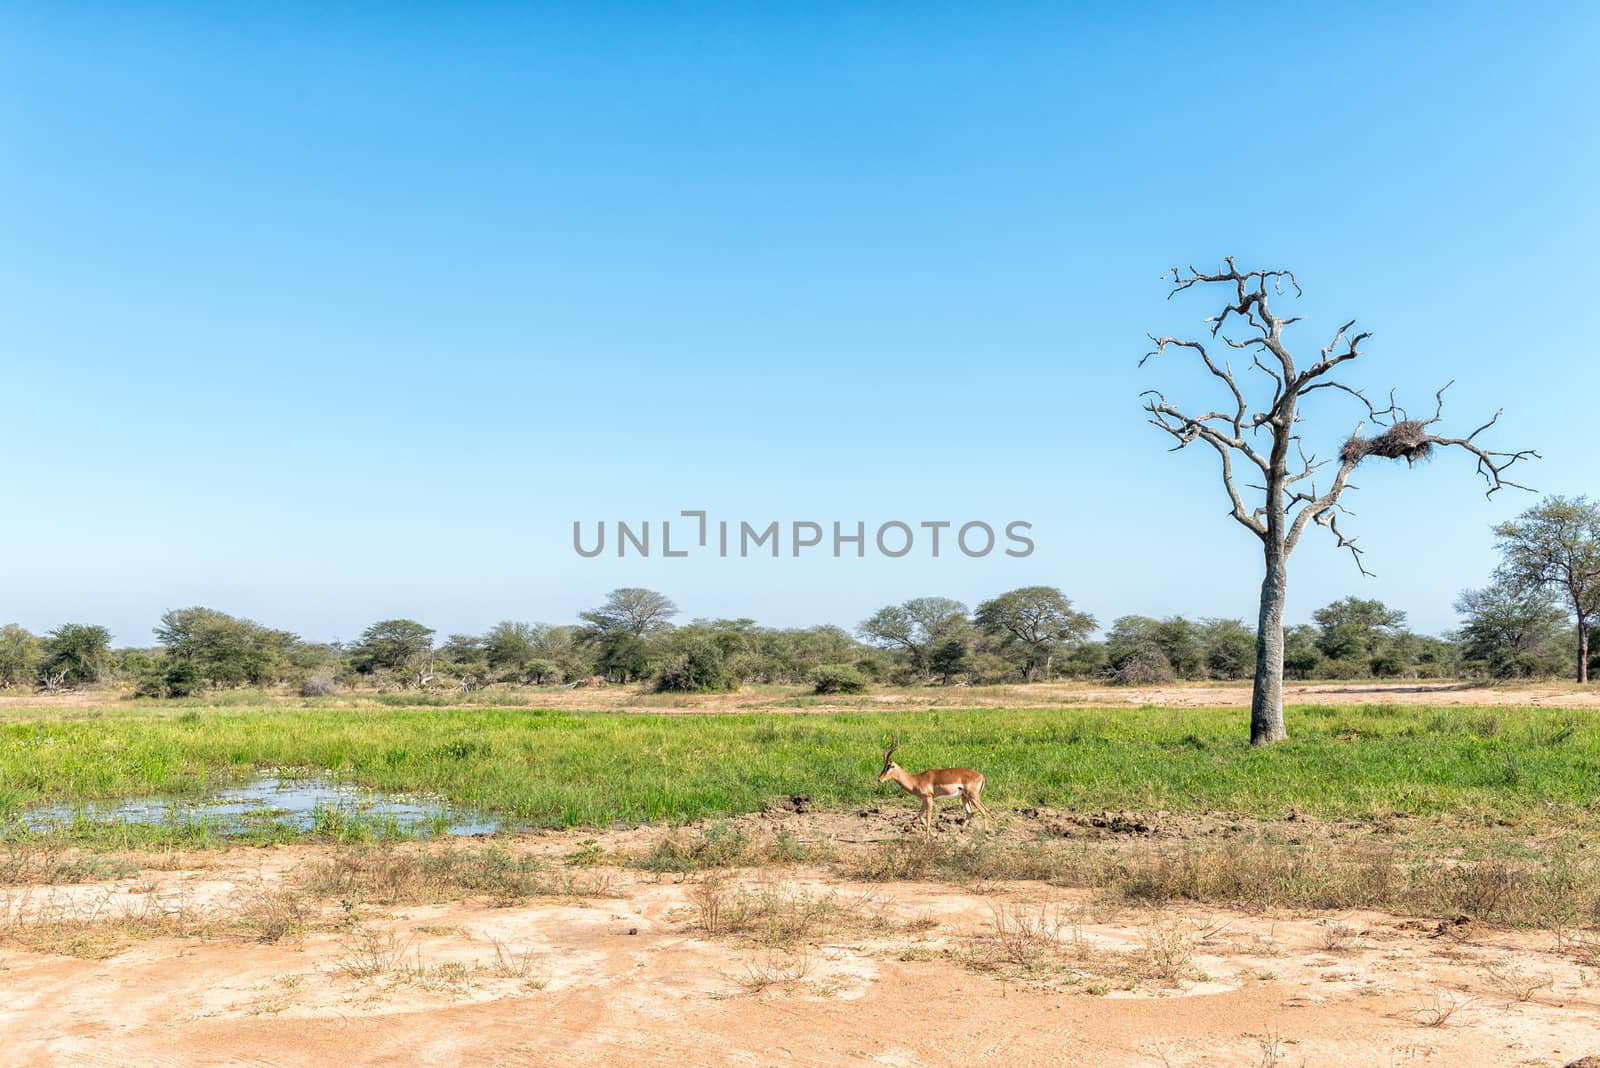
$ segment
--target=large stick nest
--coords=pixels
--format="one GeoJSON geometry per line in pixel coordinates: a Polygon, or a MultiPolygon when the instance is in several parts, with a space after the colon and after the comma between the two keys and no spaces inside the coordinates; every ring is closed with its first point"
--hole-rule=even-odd
{"type": "Polygon", "coordinates": [[[1409,465],[1427,458],[1433,450],[1433,443],[1426,431],[1426,422],[1412,420],[1402,420],[1394,423],[1378,435],[1368,438],[1357,434],[1350,437],[1341,450],[1340,458],[1344,462],[1357,462],[1369,455],[1390,459],[1405,459],[1409,465]]]}

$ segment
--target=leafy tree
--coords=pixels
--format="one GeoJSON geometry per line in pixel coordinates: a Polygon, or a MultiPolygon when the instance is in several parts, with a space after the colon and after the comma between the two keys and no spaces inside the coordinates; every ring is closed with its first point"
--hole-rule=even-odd
{"type": "Polygon", "coordinates": [[[657,592],[640,588],[620,588],[611,592],[605,604],[594,610],[580,613],[580,617],[587,625],[581,633],[581,642],[594,651],[594,666],[602,675],[622,682],[649,674],[653,660],[653,650],[649,640],[670,631],[670,618],[677,614],[677,608],[670,599],[657,592]]]}
{"type": "Polygon", "coordinates": [[[432,639],[434,631],[413,620],[399,619],[376,622],[367,628],[351,650],[351,660],[357,671],[366,674],[387,671],[405,675],[420,674],[431,659],[433,651],[432,639]]]}
{"type": "Polygon", "coordinates": [[[538,632],[535,639],[536,663],[554,666],[541,669],[530,664],[529,670],[538,684],[558,681],[562,678],[576,679],[593,673],[590,652],[579,639],[584,629],[573,626],[558,625],[548,627],[538,632]]]}
{"type": "Polygon", "coordinates": [[[1459,677],[1461,670],[1460,650],[1456,643],[1448,639],[1428,636],[1406,635],[1417,642],[1415,652],[1411,654],[1411,669],[1417,676],[1427,678],[1446,678],[1459,677]]]}
{"type": "Polygon", "coordinates": [[[29,631],[17,624],[6,624],[0,631],[0,690],[31,684],[37,676],[39,669],[45,658],[45,650],[39,639],[29,631]]]}
{"type": "Polygon", "coordinates": [[[881,609],[859,625],[857,631],[867,642],[881,648],[903,650],[909,657],[914,670],[925,677],[929,670],[928,653],[935,643],[959,632],[966,624],[966,608],[961,602],[941,597],[925,597],[908,600],[902,604],[881,609]]]}
{"type": "Polygon", "coordinates": [[[111,634],[105,627],[85,624],[65,624],[48,633],[42,644],[44,653],[43,673],[53,677],[59,675],[67,685],[91,684],[99,681],[110,673],[112,661],[110,650],[111,634]]]}
{"type": "Polygon", "coordinates": [[[1107,644],[1101,641],[1087,641],[1071,647],[1066,654],[1055,662],[1054,666],[1060,674],[1075,678],[1083,678],[1103,675],[1108,670],[1109,664],[1107,644]]]}
{"type": "Polygon", "coordinates": [[[1137,659],[1141,665],[1138,674],[1160,676],[1149,681],[1169,681],[1173,678],[1199,678],[1204,676],[1205,650],[1199,628],[1179,615],[1160,620],[1142,616],[1124,616],[1115,620],[1106,640],[1108,658],[1114,672],[1121,673],[1130,660],[1137,659]],[[1159,660],[1166,668],[1160,669],[1148,652],[1152,649],[1160,653],[1159,660]]]}
{"type": "Polygon", "coordinates": [[[1568,498],[1552,495],[1511,521],[1496,526],[1497,546],[1503,554],[1502,573],[1517,588],[1529,591],[1545,590],[1559,597],[1576,622],[1576,679],[1580,684],[1588,681],[1589,652],[1591,628],[1600,616],[1600,504],[1584,497],[1568,498]]]}
{"type": "Polygon", "coordinates": [[[1235,680],[1250,677],[1254,669],[1255,639],[1254,632],[1239,620],[1212,619],[1201,622],[1200,639],[1203,647],[1207,673],[1213,678],[1235,680]]]}
{"type": "Polygon", "coordinates": [[[938,642],[929,652],[928,665],[930,670],[941,677],[941,681],[948,686],[954,677],[967,669],[968,661],[968,649],[966,643],[957,638],[947,638],[938,642]]]}
{"type": "Polygon", "coordinates": [[[580,618],[602,635],[619,632],[642,638],[650,636],[663,629],[679,610],[671,600],[658,592],[640,588],[618,588],[609,594],[606,603],[597,609],[580,613],[580,618]]]}
{"type": "Polygon", "coordinates": [[[1082,642],[1094,631],[1095,621],[1092,616],[1074,610],[1069,599],[1057,587],[1031,586],[1013,590],[979,604],[974,620],[985,634],[1000,640],[1000,654],[1014,653],[1027,681],[1034,681],[1042,671],[1047,678],[1052,670],[1054,658],[1069,646],[1082,642]]]}
{"type": "Polygon", "coordinates": [[[478,675],[488,674],[489,662],[486,650],[486,639],[475,635],[452,634],[435,649],[436,656],[449,664],[457,675],[471,674],[478,675]]]}
{"type": "Polygon", "coordinates": [[[1461,647],[1462,660],[1496,678],[1547,676],[1558,672],[1562,645],[1568,640],[1566,611],[1555,601],[1553,593],[1546,588],[1521,589],[1502,576],[1485,589],[1464,590],[1455,605],[1455,611],[1466,619],[1455,636],[1461,647]]]}
{"type": "Polygon", "coordinates": [[[701,638],[690,642],[664,665],[657,679],[657,690],[665,692],[713,692],[735,689],[737,684],[725,668],[722,652],[714,642],[701,638]]]}
{"type": "Polygon", "coordinates": [[[1312,612],[1319,631],[1316,641],[1318,651],[1331,660],[1360,660],[1369,658],[1377,653],[1382,642],[1398,633],[1405,623],[1406,614],[1402,611],[1388,609],[1381,601],[1351,596],[1312,612]]]}
{"type": "Polygon", "coordinates": [[[529,681],[532,675],[530,665],[540,659],[541,633],[549,628],[542,624],[505,621],[496,625],[485,638],[483,644],[489,668],[503,676],[509,676],[519,682],[529,681]]]}
{"type": "Polygon", "coordinates": [[[1285,630],[1284,666],[1287,672],[1297,679],[1311,678],[1322,665],[1322,657],[1316,642],[1319,633],[1317,628],[1302,623],[1285,630]]]}
{"type": "Polygon", "coordinates": [[[602,634],[592,640],[596,651],[594,666],[597,672],[609,679],[625,683],[632,679],[647,676],[652,667],[652,650],[648,642],[626,630],[616,630],[602,634]]]}
{"type": "MultiPolygon", "coordinates": [[[[197,606],[165,612],[154,632],[159,642],[167,647],[169,660],[193,665],[193,678],[210,685],[266,685],[280,681],[289,665],[289,652],[299,639],[289,632],[267,628],[249,620],[237,618],[216,610],[197,606]]],[[[182,673],[182,686],[189,687],[188,674],[182,673]]]]}

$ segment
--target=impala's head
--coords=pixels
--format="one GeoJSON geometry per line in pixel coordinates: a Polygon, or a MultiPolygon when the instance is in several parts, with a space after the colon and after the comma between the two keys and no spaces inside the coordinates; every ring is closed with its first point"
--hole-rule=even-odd
{"type": "Polygon", "coordinates": [[[893,770],[898,766],[892,761],[892,756],[898,747],[898,739],[896,738],[884,754],[884,764],[877,781],[881,784],[889,779],[893,770]]]}

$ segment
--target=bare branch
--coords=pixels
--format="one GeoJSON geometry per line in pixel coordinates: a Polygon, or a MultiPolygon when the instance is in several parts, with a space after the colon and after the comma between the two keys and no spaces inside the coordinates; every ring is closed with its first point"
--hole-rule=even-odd
{"type": "Polygon", "coordinates": [[[1337,540],[1338,547],[1349,549],[1360,573],[1368,577],[1375,577],[1374,573],[1365,568],[1361,560],[1362,549],[1357,546],[1354,538],[1347,538],[1339,530],[1334,512],[1329,511],[1317,520],[1319,524],[1327,527],[1337,540]]]}

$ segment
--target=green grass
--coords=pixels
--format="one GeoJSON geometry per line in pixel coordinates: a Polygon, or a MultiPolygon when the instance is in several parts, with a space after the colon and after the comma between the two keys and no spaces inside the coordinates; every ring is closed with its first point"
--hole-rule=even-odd
{"type": "MultiPolygon", "coordinates": [[[[911,768],[965,764],[985,771],[991,806],[1234,812],[1276,818],[1293,809],[1312,818],[1363,818],[1395,813],[1600,824],[1600,714],[1591,709],[1305,706],[1289,709],[1290,742],[1256,752],[1243,743],[1248,715],[1241,709],[1091,708],[938,710],[884,714],[623,715],[477,707],[187,706],[141,704],[72,710],[70,718],[30,717],[0,724],[0,834],[20,836],[16,814],[35,802],[69,803],[159,794],[196,797],[267,768],[315,768],[379,789],[432,792],[460,806],[502,814],[514,824],[600,827],[646,820],[670,823],[758,810],[771,798],[806,793],[820,806],[838,808],[905,799],[875,781],[885,741],[897,732],[903,741],[898,758],[911,768]]],[[[79,823],[72,837],[92,839],[96,832],[79,823]]]]}

